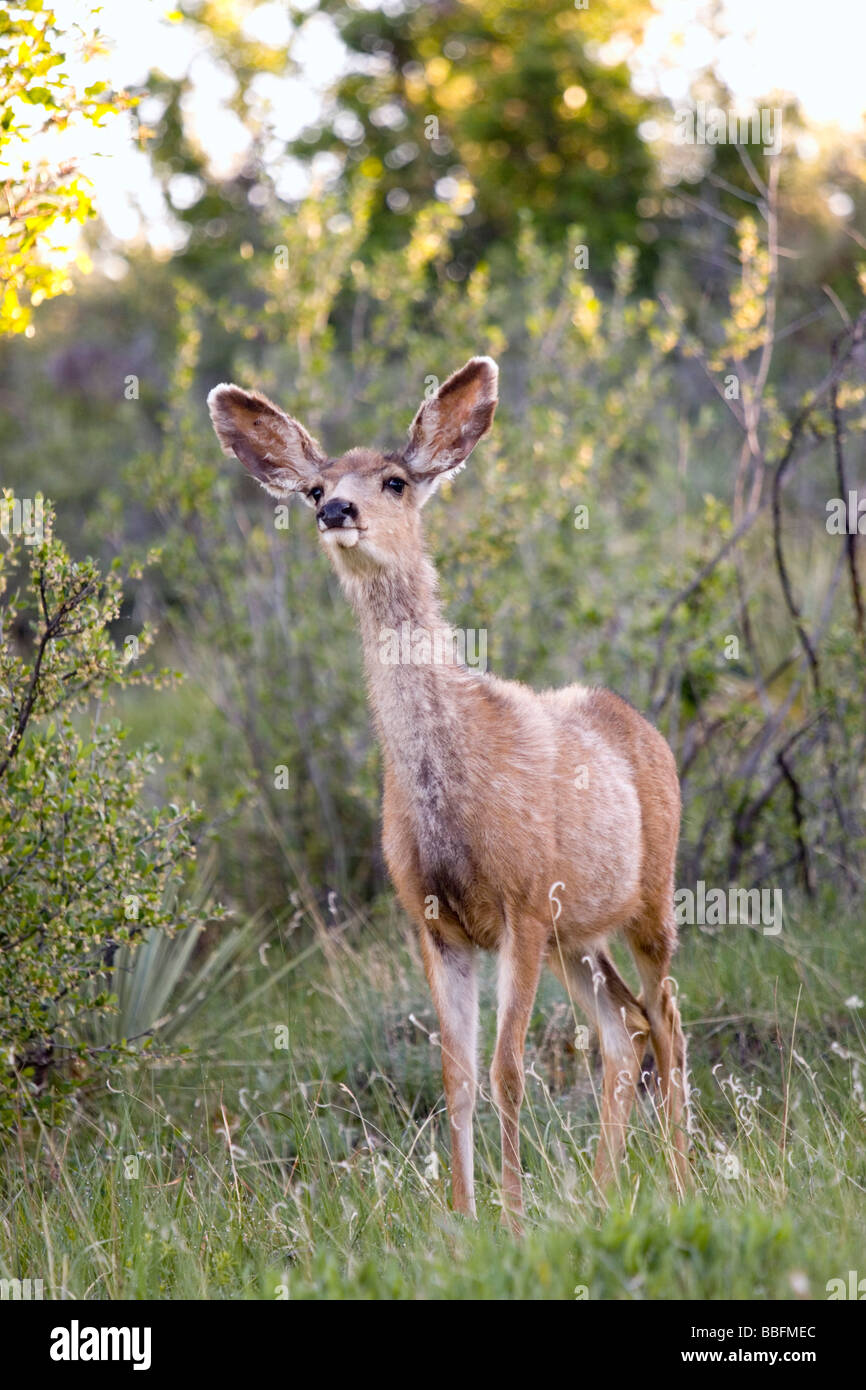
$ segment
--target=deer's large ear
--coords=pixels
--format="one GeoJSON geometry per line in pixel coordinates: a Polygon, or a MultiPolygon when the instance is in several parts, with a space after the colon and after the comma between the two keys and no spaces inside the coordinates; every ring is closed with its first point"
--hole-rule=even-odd
{"type": "Polygon", "coordinates": [[[319,477],[327,457],[317,442],[295,421],[259,392],[245,390],[233,384],[219,384],[208,394],[207,401],[214,428],[225,453],[235,455],[254,478],[274,497],[285,497],[319,477]]]}
{"type": "Polygon", "coordinates": [[[491,426],[497,402],[498,367],[490,357],[482,356],[473,358],[444,382],[434,396],[421,405],[410,427],[408,444],[403,456],[405,467],[416,480],[433,482],[451,476],[462,468],[471,451],[491,426]]]}

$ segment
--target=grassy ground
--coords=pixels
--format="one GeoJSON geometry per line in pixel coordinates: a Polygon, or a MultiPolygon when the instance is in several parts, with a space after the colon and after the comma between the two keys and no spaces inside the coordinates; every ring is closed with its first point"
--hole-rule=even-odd
{"type": "MultiPolygon", "coordinates": [[[[115,1072],[111,1093],[87,1093],[73,1123],[53,1132],[33,1130],[5,1157],[0,1198],[0,1275],[44,1279],[46,1298],[555,1298],[626,1299],[825,1298],[827,1281],[864,1267],[865,1105],[859,1066],[865,1056],[861,924],[827,916],[789,923],[777,939],[745,926],[684,931],[676,968],[694,1086],[694,1195],[681,1205],[672,1198],[649,1088],[640,1098],[620,1192],[605,1211],[593,1189],[589,1168],[598,1133],[596,1044],[577,1050],[571,1007],[552,978],[542,986],[530,1031],[523,1147],[529,1212],[521,1242],[501,1230],[496,1193],[499,1136],[485,1084],[477,1128],[479,1224],[465,1225],[448,1209],[448,1157],[436,1027],[414,940],[387,902],[370,915],[314,922],[298,913],[231,983],[211,996],[183,1039],[188,1049],[115,1072]]],[[[487,971],[483,1002],[484,1069],[493,1047],[492,971],[487,971]]]]}

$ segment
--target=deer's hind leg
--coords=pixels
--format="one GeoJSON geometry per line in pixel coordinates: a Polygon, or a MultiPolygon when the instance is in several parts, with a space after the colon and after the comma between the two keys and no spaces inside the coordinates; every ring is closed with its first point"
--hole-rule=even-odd
{"type": "Polygon", "coordinates": [[[595,1166],[596,1183],[603,1189],[616,1179],[626,1144],[628,1122],[638,1085],[642,1063],[650,1035],[650,1024],[646,1013],[616,969],[605,949],[594,947],[577,954],[561,955],[555,943],[548,958],[549,966],[565,986],[571,998],[597,1027],[603,1061],[601,1132],[595,1166]]]}
{"type": "Polygon", "coordinates": [[[670,1147],[672,1176],[678,1192],[682,1194],[689,1182],[687,1117],[688,1089],[685,1042],[676,998],[669,973],[676,940],[676,930],[670,913],[648,911],[626,928],[626,938],[634,956],[642,984],[641,1002],[649,1018],[651,1041],[659,1075],[660,1109],[663,1128],[670,1147]]]}

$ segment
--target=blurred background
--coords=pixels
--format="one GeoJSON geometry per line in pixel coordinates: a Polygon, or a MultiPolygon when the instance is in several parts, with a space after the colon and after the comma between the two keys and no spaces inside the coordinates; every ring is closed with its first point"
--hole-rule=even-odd
{"type": "MultiPolygon", "coordinates": [[[[810,684],[798,677],[796,633],[774,578],[767,511],[707,581],[676,609],[660,658],[666,688],[652,689],[661,617],[750,503],[757,472],[766,497],[790,415],[829,369],[831,342],[860,311],[864,205],[862,96],[856,68],[866,21],[843,3],[828,3],[808,45],[791,4],[608,3],[324,4],[119,3],[54,5],[50,44],[60,55],[71,111],[41,105],[38,72],[2,154],[25,188],[24,164],[66,168],[51,200],[33,255],[53,276],[5,302],[9,332],[0,347],[3,483],[56,502],[60,535],[103,560],[159,544],[161,559],[125,597],[118,639],[153,621],[166,662],[184,667],[183,686],[124,708],[137,731],[183,751],[173,770],[218,820],[231,895],[281,898],[292,875],[369,895],[385,884],[376,840],[378,764],[369,735],[353,627],[301,514],[278,532],[268,504],[219,453],[205,423],[204,394],[228,378],[265,388],[336,451],[358,442],[398,444],[431,375],[441,379],[476,351],[501,359],[502,403],[495,434],[458,486],[427,514],[453,620],[488,632],[492,669],[537,683],[603,679],[660,720],[686,766],[685,878],[710,865],[773,876],[794,853],[791,790],[784,777],[763,801],[778,744],[793,732],[810,684]],[[737,117],[769,112],[783,133],[778,157],[762,143],[683,143],[680,115],[700,103],[737,117]],[[795,683],[800,688],[764,749],[747,756],[795,683]],[[98,117],[72,106],[97,83],[98,117]],[[274,789],[275,765],[290,768],[290,789],[274,789]]],[[[791,472],[784,498],[795,603],[815,622],[841,546],[825,532],[825,499],[839,494],[831,448],[810,437],[808,465],[791,472]]],[[[862,477],[859,390],[848,384],[851,487],[862,477]]],[[[858,642],[835,642],[846,673],[833,678],[837,700],[853,699],[858,642]]],[[[852,633],[844,581],[828,624],[852,633]]],[[[845,797],[862,831],[862,782],[845,797]]],[[[17,60],[27,36],[6,34],[7,53],[17,60]]],[[[825,822],[802,829],[805,840],[835,834],[825,822]]],[[[825,814],[817,788],[803,817],[825,814]]]]}
{"type": "MultiPolygon", "coordinates": [[[[489,668],[538,687],[578,680],[609,685],[651,716],[670,740],[683,776],[684,815],[678,885],[784,889],[790,923],[862,916],[866,800],[861,536],[866,530],[863,309],[866,280],[865,13],[843,0],[716,0],[381,0],[207,0],[65,3],[6,6],[0,17],[3,291],[0,348],[0,482],[19,499],[49,498],[57,513],[48,550],[7,528],[3,666],[7,743],[3,818],[7,942],[38,941],[47,903],[69,932],[68,969],[87,941],[92,976],[153,928],[188,924],[223,942],[222,916],[328,932],[344,911],[391,912],[378,840],[380,761],[369,727],[357,635],[304,508],[285,516],[220,452],[203,403],[217,381],[262,388],[336,453],[358,443],[397,447],[427,387],[479,352],[500,361],[502,399],[491,436],[424,514],[453,623],[487,632],[489,668]],[[34,707],[26,704],[44,629],[66,604],[83,619],[50,640],[34,707]],[[95,603],[103,574],[121,575],[113,602],[95,603]],[[130,749],[159,748],[133,768],[130,749]],[[91,863],[106,863],[96,898],[91,863]]],[[[34,956],[26,1007],[7,1022],[18,1040],[19,1071],[44,1080],[65,1027],[81,1058],[94,1039],[50,1000],[34,956]]],[[[77,1008],[93,1007],[90,976],[76,985],[77,1008]]]]}

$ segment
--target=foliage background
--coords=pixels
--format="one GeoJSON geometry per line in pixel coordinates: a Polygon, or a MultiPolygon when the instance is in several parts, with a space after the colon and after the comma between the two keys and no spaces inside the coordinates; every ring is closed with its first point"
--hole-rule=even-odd
{"type": "MultiPolygon", "coordinates": [[[[74,1137],[80,1169],[102,1174],[85,1199],[69,1173],[61,1197],[91,1234],[125,1225],[104,1266],[61,1235],[51,1247],[72,1286],[111,1294],[269,1292],[284,1261],[296,1268],[292,1295],[525,1294],[534,1263],[554,1260],[570,1221],[590,1222],[599,1249],[593,1296],[722,1296],[734,1267],[749,1296],[821,1291],[829,1254],[823,1230],[863,1231],[852,1205],[862,1186],[862,892],[864,868],[864,636],[858,536],[829,533],[826,502],[864,485],[862,139],[825,140],[811,164],[796,152],[806,122],[788,101],[783,154],[708,147],[697,169],[667,137],[651,143],[638,129],[649,118],[670,134],[671,108],[633,92],[625,67],[600,63],[596,46],[616,32],[639,33],[650,12],[642,3],[572,7],[487,1],[453,6],[326,7],[357,64],[338,84],[325,117],[290,146],[293,157],[336,156],[336,174],[287,204],[268,172],[273,138],[253,99],[256,74],[292,71],[291,45],[264,46],[241,29],[242,8],[203,2],[177,12],[235,78],[232,106],[250,129],[249,155],[233,177],[215,177],[184,116],[189,80],[160,73],[121,100],[168,195],[178,174],[193,180],[198,197],[174,210],[185,240],[170,259],[90,228],[90,258],[122,257],[123,277],[76,276],[74,294],[40,304],[38,263],[9,282],[38,292],[0,347],[2,484],[54,500],[67,565],[132,563],[121,604],[91,622],[115,648],[153,628],[156,666],[179,670],[180,682],[122,682],[110,695],[130,748],[157,741],[162,760],[113,769],[107,799],[133,817],[195,802],[209,866],[153,911],[119,966],[104,954],[132,881],[124,859],[82,917],[65,889],[55,903],[74,943],[89,932],[103,987],[97,1031],[77,1010],[77,1071],[34,1063],[55,1040],[43,979],[15,955],[22,904],[0,895],[3,965],[23,1001],[7,1082],[9,1130],[27,1133],[31,1206],[3,1235],[44,1261],[38,1193],[57,1159],[57,1126],[74,1137]],[[397,446],[431,375],[441,379],[477,351],[500,360],[502,397],[493,434],[425,514],[448,611],[456,625],[488,631],[490,668],[537,686],[583,680],[611,685],[657,721],[678,755],[685,805],[678,883],[784,889],[787,927],[779,945],[746,928],[685,928],[678,968],[702,1117],[695,1136],[698,1204],[678,1220],[696,1272],[683,1282],[666,1264],[639,1286],[632,1241],[666,1238],[669,1200],[654,1177],[636,1207],[642,1165],[659,1168],[650,1115],[623,1183],[638,1225],[597,1216],[584,1160],[596,1111],[561,1001],[543,993],[529,1044],[546,1082],[528,1129],[537,1242],[495,1289],[484,1285],[488,1231],[464,1248],[459,1278],[444,1251],[417,1280],[400,1244],[446,1196],[436,1053],[411,1019],[434,1031],[412,941],[395,915],[378,845],[380,762],[369,728],[354,624],[300,509],[284,529],[271,502],[220,455],[203,408],[209,386],[232,378],[265,389],[336,452],[360,442],[397,446]],[[195,1196],[170,1213],[126,1183],[125,1160],[142,1152],[158,1189],[181,1178],[195,1196]],[[828,185],[849,195],[848,222],[827,213],[828,185]],[[110,1103],[98,1088],[107,1069],[125,1096],[110,1103]],[[273,1050],[279,1020],[289,1024],[289,1048],[273,1050]],[[157,988],[167,969],[184,997],[157,988]],[[155,1060],[127,1042],[142,1031],[155,1060]]],[[[13,867],[40,837],[22,810],[38,759],[74,766],[102,715],[86,698],[47,731],[36,720],[21,750],[21,775],[3,784],[3,864],[13,867]]],[[[39,605],[14,607],[4,595],[6,727],[16,726],[15,680],[33,669],[39,605]]],[[[26,900],[35,922],[47,911],[44,882],[26,900]]],[[[81,816],[79,850],[85,862],[98,834],[81,816]]],[[[709,73],[694,95],[727,101],[709,73]]]]}

